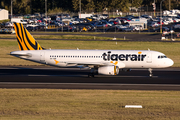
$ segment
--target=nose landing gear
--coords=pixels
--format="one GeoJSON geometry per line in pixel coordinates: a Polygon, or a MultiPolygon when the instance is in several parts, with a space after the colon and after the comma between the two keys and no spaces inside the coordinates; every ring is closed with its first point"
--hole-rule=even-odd
{"type": "Polygon", "coordinates": [[[152,68],[150,68],[148,69],[150,74],[149,75],[150,78],[153,77],[152,70],[152,68]]]}

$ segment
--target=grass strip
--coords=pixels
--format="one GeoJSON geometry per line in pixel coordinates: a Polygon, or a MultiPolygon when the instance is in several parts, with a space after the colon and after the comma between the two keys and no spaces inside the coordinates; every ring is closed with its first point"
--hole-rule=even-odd
{"type": "MultiPolygon", "coordinates": [[[[148,48],[151,50],[158,51],[164,53],[167,57],[171,58],[174,62],[173,68],[174,67],[180,67],[180,43],[176,42],[128,42],[104,41],[77,41],[59,40],[39,40],[40,45],[47,49],[51,48],[52,49],[78,49],[76,48],[83,49],[94,49],[117,50],[148,50],[148,48]]],[[[24,60],[17,58],[13,56],[9,55],[10,52],[19,50],[18,44],[16,40],[0,40],[1,47],[0,48],[0,65],[40,65],[40,64],[24,60]]]]}
{"type": "Polygon", "coordinates": [[[16,119],[37,120],[41,119],[46,120],[52,120],[56,119],[67,120],[78,120],[82,119],[91,120],[139,120],[147,120],[151,119],[156,120],[178,120],[180,117],[180,91],[146,91],[124,90],[72,90],[50,89],[0,89],[0,118],[3,120],[16,119]],[[123,107],[126,105],[141,105],[144,107],[141,109],[129,109],[123,107]]]}
{"type": "MultiPolygon", "coordinates": [[[[103,37],[93,36],[89,36],[85,35],[87,36],[83,35],[85,36],[81,35],[33,35],[36,40],[37,38],[40,39],[50,39],[48,40],[55,39],[73,39],[71,40],[75,39],[90,40],[111,40],[114,38],[108,37],[103,37]]],[[[16,36],[14,35],[4,35],[0,36],[1,39],[6,38],[12,38],[16,39],[16,36]]],[[[116,38],[116,40],[124,40],[124,38],[116,38]]],[[[127,38],[126,40],[128,40],[127,38]]]]}
{"type": "Polygon", "coordinates": [[[86,35],[91,34],[163,34],[159,32],[138,32],[140,31],[132,32],[117,32],[119,31],[115,32],[47,32],[49,31],[45,32],[41,32],[37,31],[35,32],[31,32],[32,34],[35,33],[35,34],[42,33],[46,33],[51,34],[49,33],[58,34],[88,34],[86,35]]]}
{"type": "MultiPolygon", "coordinates": [[[[33,37],[40,39],[75,39],[79,40],[77,39],[90,40],[111,40],[114,38],[106,37],[102,37],[94,36],[90,36],[76,35],[57,35],[59,36],[55,35],[57,36],[50,35],[44,36],[45,35],[41,36],[36,36],[36,35],[33,37]]],[[[116,40],[124,40],[124,38],[116,38],[116,40]]],[[[127,38],[126,40],[128,40],[127,38]]]]}

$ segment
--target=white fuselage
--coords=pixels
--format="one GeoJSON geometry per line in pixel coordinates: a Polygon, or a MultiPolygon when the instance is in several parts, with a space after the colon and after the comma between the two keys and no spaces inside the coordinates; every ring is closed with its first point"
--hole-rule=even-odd
{"type": "Polygon", "coordinates": [[[140,50],[25,50],[23,51],[17,51],[11,52],[11,55],[36,62],[51,65],[60,67],[79,66],[98,66],[96,67],[103,66],[112,66],[114,65],[119,67],[120,68],[164,68],[172,66],[174,63],[171,59],[167,58],[164,54],[156,51],[140,50]]]}

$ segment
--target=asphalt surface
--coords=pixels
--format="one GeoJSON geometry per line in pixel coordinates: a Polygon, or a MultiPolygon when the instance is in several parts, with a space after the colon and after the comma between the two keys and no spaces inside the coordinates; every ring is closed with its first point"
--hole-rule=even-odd
{"type": "Polygon", "coordinates": [[[88,74],[90,71],[89,69],[71,68],[60,68],[45,66],[26,66],[28,67],[20,66],[12,66],[14,67],[6,66],[0,66],[0,88],[37,88],[60,89],[99,89],[132,90],[180,90],[180,68],[155,69],[153,71],[153,75],[155,75],[151,78],[149,77],[149,73],[147,69],[132,69],[132,71],[128,72],[120,71],[120,74],[116,76],[94,75],[96,76],[93,78],[88,78],[88,74]]]}

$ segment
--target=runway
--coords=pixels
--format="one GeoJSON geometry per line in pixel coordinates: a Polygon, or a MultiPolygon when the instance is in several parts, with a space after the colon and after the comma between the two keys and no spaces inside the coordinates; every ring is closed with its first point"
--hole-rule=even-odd
{"type": "Polygon", "coordinates": [[[71,68],[60,68],[45,66],[0,66],[0,88],[35,88],[62,89],[98,89],[121,90],[180,90],[180,68],[153,69],[153,75],[155,75],[151,78],[149,77],[149,73],[147,69],[132,69],[132,71],[128,72],[120,71],[120,74],[116,76],[95,75],[95,78],[88,78],[88,74],[90,71],[89,69],[71,68]]]}

